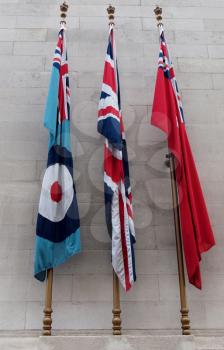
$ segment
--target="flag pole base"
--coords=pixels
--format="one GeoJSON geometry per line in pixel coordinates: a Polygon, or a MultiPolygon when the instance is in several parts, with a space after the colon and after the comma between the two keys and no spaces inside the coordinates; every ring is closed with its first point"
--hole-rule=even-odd
{"type": "Polygon", "coordinates": [[[45,336],[51,336],[52,322],[52,316],[51,316],[53,311],[52,308],[52,297],[53,277],[53,269],[49,269],[47,272],[46,291],[45,302],[44,315],[43,324],[42,335],[45,336]]]}
{"type": "Polygon", "coordinates": [[[121,329],[121,320],[120,313],[121,315],[121,310],[117,309],[114,309],[112,310],[113,314],[113,321],[112,319],[113,327],[113,335],[120,335],[122,334],[121,329]]]}
{"type": "Polygon", "coordinates": [[[53,309],[44,309],[44,313],[43,326],[42,335],[45,336],[51,336],[52,322],[52,320],[51,315],[53,311],[51,310],[53,309]]]}
{"type": "Polygon", "coordinates": [[[182,334],[185,335],[191,335],[190,325],[189,310],[188,308],[182,308],[181,311],[181,318],[182,330],[182,334]]]}
{"type": "Polygon", "coordinates": [[[113,326],[113,335],[117,336],[122,334],[122,330],[121,323],[122,323],[121,318],[120,297],[119,284],[119,280],[115,272],[113,270],[113,308],[112,312],[113,316],[112,322],[113,326]]]}

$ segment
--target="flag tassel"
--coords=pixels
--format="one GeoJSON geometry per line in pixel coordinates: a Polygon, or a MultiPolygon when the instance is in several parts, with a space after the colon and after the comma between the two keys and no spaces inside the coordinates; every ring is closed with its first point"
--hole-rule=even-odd
{"type": "Polygon", "coordinates": [[[179,281],[180,297],[181,311],[180,309],[181,314],[182,334],[185,335],[191,335],[190,325],[189,310],[187,303],[186,288],[185,276],[184,263],[183,248],[181,230],[180,214],[179,210],[178,197],[178,191],[176,179],[175,164],[175,160],[173,154],[168,154],[169,161],[171,180],[172,198],[173,202],[174,224],[175,228],[176,244],[177,255],[178,269],[179,281]]]}
{"type": "Polygon", "coordinates": [[[49,269],[47,272],[46,290],[45,301],[44,315],[43,324],[43,328],[42,335],[45,336],[51,336],[52,322],[52,316],[51,316],[53,311],[52,308],[52,298],[53,278],[53,269],[49,269]]]}

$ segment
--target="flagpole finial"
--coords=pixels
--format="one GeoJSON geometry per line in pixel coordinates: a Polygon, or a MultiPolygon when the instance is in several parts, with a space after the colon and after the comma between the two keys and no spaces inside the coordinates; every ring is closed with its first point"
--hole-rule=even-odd
{"type": "Polygon", "coordinates": [[[69,7],[67,3],[64,1],[62,5],[60,5],[60,6],[61,15],[60,13],[61,21],[60,23],[63,25],[66,25],[66,20],[65,20],[67,16],[67,12],[69,7]]]}
{"type": "Polygon", "coordinates": [[[115,7],[114,7],[110,4],[108,8],[107,9],[108,17],[109,21],[109,25],[114,25],[115,23],[114,24],[115,14],[115,7]]]}
{"type": "Polygon", "coordinates": [[[158,6],[154,9],[154,12],[156,16],[157,22],[158,20],[158,25],[161,25],[162,23],[162,8],[158,6]]]}

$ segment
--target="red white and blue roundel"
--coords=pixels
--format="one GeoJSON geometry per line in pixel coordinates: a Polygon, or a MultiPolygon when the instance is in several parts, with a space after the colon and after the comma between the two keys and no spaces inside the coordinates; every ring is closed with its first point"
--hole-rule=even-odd
{"type": "Polygon", "coordinates": [[[53,222],[58,222],[62,220],[65,216],[72,202],[74,194],[73,184],[73,180],[71,175],[69,171],[66,166],[58,163],[49,166],[46,171],[43,180],[39,206],[39,213],[44,217],[53,222]]]}
{"type": "Polygon", "coordinates": [[[71,153],[70,151],[63,147],[56,145],[50,148],[48,159],[48,165],[43,179],[42,188],[39,205],[39,210],[37,224],[37,235],[52,242],[61,242],[73,233],[79,228],[79,216],[75,190],[72,173],[73,169],[73,163],[71,153]]]}

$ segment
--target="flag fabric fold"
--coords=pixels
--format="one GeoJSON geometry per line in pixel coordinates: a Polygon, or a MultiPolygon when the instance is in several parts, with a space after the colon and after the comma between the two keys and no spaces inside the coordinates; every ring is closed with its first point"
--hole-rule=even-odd
{"type": "Polygon", "coordinates": [[[183,109],[177,83],[165,38],[163,26],[160,24],[160,46],[159,61],[152,112],[151,124],[159,128],[167,134],[168,148],[175,158],[177,183],[178,189],[182,236],[186,265],[190,283],[200,289],[202,286],[200,268],[201,254],[205,252],[215,245],[213,233],[201,187],[191,149],[186,131],[184,119],[183,109]]]}
{"type": "Polygon", "coordinates": [[[104,156],[104,180],[105,202],[106,221],[109,233],[112,240],[112,265],[123,287],[127,291],[131,288],[136,279],[134,250],[135,234],[133,219],[132,198],[129,171],[128,156],[121,110],[120,99],[120,91],[119,80],[113,24],[110,28],[108,45],[105,62],[102,89],[99,105],[98,120],[98,132],[105,137],[104,156]]]}
{"type": "Polygon", "coordinates": [[[55,267],[63,263],[69,258],[80,251],[80,225],[78,208],[75,187],[73,179],[73,160],[71,151],[70,134],[70,95],[68,69],[65,28],[62,26],[59,32],[57,45],[54,57],[49,91],[45,110],[44,125],[49,130],[49,144],[47,168],[44,175],[42,184],[36,230],[35,254],[34,269],[34,276],[41,281],[45,280],[47,270],[55,267]]]}

